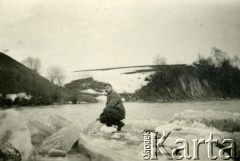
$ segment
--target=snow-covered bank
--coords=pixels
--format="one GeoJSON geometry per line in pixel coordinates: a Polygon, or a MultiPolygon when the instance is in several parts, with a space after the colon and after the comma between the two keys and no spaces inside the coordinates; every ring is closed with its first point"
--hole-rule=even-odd
{"type": "Polygon", "coordinates": [[[139,89],[143,86],[147,84],[148,82],[144,81],[146,80],[144,79],[154,72],[146,72],[130,74],[123,74],[125,73],[132,72],[136,70],[149,69],[153,69],[150,67],[134,67],[136,68],[118,69],[113,70],[93,71],[89,71],[77,73],[72,73],[69,75],[68,76],[68,80],[65,82],[69,82],[73,80],[86,78],[89,77],[93,77],[94,79],[95,80],[103,82],[107,82],[111,84],[112,84],[116,91],[118,91],[119,93],[128,92],[126,93],[131,93],[135,92],[135,90],[139,89]]]}

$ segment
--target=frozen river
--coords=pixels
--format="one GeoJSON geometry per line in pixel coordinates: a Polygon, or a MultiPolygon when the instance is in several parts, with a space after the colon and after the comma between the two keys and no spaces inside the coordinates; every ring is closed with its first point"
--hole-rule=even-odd
{"type": "MultiPolygon", "coordinates": [[[[225,117],[224,113],[228,114],[231,113],[233,114],[240,113],[240,100],[233,100],[229,101],[218,101],[196,102],[188,102],[166,103],[146,103],[140,102],[124,103],[126,111],[126,121],[139,120],[147,120],[151,119],[158,120],[162,122],[167,122],[171,120],[176,113],[181,113],[188,110],[197,111],[201,111],[202,113],[209,114],[209,110],[210,111],[221,114],[223,119],[225,117]]],[[[95,104],[87,104],[65,105],[39,106],[35,107],[24,107],[16,109],[27,119],[32,118],[36,118],[47,123],[49,115],[58,115],[63,117],[69,120],[74,121],[82,120],[87,124],[96,119],[102,111],[104,107],[104,103],[97,103],[95,104]]]]}
{"type": "MultiPolygon", "coordinates": [[[[201,129],[203,124],[207,126],[207,133],[211,133],[212,127],[216,128],[221,131],[222,131],[225,136],[231,136],[231,138],[236,139],[238,145],[240,145],[240,100],[231,100],[227,101],[217,101],[195,102],[186,102],[164,103],[148,103],[138,102],[124,103],[126,110],[126,122],[137,121],[142,122],[146,124],[154,122],[159,122],[159,125],[165,124],[171,126],[170,124],[175,121],[182,122],[181,125],[194,124],[195,128],[197,126],[196,130],[201,129]],[[227,126],[222,123],[230,123],[227,126]],[[235,130],[234,134],[231,133],[235,130]],[[194,123],[198,122],[199,124],[194,123]]],[[[97,103],[93,104],[87,104],[65,105],[37,106],[39,107],[27,107],[15,108],[28,120],[34,119],[49,125],[49,116],[54,115],[58,115],[66,119],[74,122],[80,120],[85,123],[85,126],[97,119],[104,107],[105,103],[97,103]]],[[[78,160],[85,161],[90,160],[81,156],[76,152],[69,155],[63,160],[69,160],[73,161],[78,160]]],[[[46,158],[38,158],[38,160],[49,160],[46,158]]]]}

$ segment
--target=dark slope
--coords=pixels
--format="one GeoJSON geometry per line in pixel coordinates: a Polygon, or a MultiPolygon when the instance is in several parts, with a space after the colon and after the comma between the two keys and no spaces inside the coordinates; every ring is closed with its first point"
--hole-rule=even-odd
{"type": "MultiPolygon", "coordinates": [[[[0,53],[0,95],[1,93],[3,98],[8,94],[14,94],[18,93],[25,92],[29,95],[32,95],[33,97],[30,104],[44,104],[61,103],[65,103],[65,102],[74,100],[75,102],[78,101],[84,101],[89,102],[89,99],[86,99],[78,93],[55,85],[47,79],[36,73],[10,57],[2,53],[0,53]]],[[[92,97],[90,100],[93,101],[92,97]]]]}
{"type": "Polygon", "coordinates": [[[10,57],[2,53],[0,53],[0,93],[4,94],[15,93],[24,92],[38,96],[48,95],[52,95],[55,91],[56,90],[56,86],[54,85],[49,81],[45,78],[36,73],[10,57]]]}
{"type": "Polygon", "coordinates": [[[219,67],[215,67],[214,65],[206,65],[196,64],[196,66],[187,66],[189,65],[181,66],[160,66],[156,72],[145,79],[149,82],[147,85],[136,91],[135,96],[138,99],[146,101],[164,101],[175,100],[173,101],[196,99],[204,100],[213,99],[240,99],[240,71],[238,68],[231,66],[231,64],[219,67]]]}

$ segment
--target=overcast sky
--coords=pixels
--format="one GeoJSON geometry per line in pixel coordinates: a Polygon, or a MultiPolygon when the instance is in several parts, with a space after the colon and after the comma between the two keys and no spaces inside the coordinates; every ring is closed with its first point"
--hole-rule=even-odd
{"type": "Polygon", "coordinates": [[[167,63],[171,64],[178,63],[190,63],[197,58],[198,54],[209,55],[211,47],[217,47],[229,53],[229,55],[236,55],[240,56],[240,1],[234,0],[206,0],[202,1],[198,0],[133,0],[20,0],[0,0],[0,51],[10,50],[6,53],[18,61],[21,61],[28,56],[39,57],[42,61],[43,69],[50,65],[59,65],[64,67],[68,71],[86,69],[122,66],[153,64],[153,59],[158,55],[167,59],[167,63]]]}

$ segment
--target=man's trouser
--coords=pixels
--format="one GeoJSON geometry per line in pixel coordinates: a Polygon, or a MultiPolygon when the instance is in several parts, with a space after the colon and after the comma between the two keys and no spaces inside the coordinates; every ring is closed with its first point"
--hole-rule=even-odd
{"type": "Polygon", "coordinates": [[[116,125],[118,126],[120,122],[123,118],[123,116],[121,116],[121,112],[119,110],[115,109],[114,109],[106,108],[108,109],[104,109],[103,113],[100,116],[100,122],[106,124],[109,128],[109,126],[116,125]]]}

